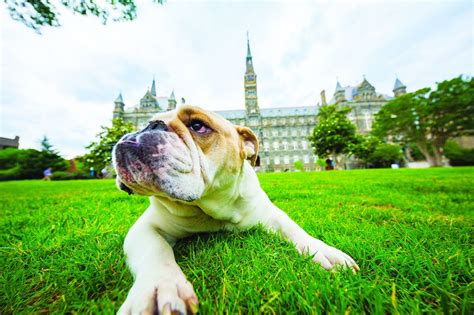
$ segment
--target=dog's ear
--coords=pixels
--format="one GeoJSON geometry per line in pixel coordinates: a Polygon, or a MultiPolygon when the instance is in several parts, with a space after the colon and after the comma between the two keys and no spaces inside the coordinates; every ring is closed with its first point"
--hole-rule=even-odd
{"type": "Polygon", "coordinates": [[[239,134],[241,140],[240,142],[241,158],[244,159],[250,160],[252,166],[255,166],[256,164],[258,154],[259,146],[258,140],[256,136],[251,129],[246,127],[236,126],[236,129],[239,134]]]}

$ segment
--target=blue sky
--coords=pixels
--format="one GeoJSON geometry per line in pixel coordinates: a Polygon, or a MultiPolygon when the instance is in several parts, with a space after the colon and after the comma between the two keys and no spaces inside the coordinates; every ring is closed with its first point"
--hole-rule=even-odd
{"type": "Polygon", "coordinates": [[[250,32],[251,47],[258,79],[259,103],[261,107],[317,105],[322,88],[331,97],[338,78],[343,86],[359,84],[364,74],[380,93],[391,94],[396,75],[412,91],[461,74],[473,76],[474,68],[474,9],[471,1],[306,1],[281,2],[253,1],[225,3],[169,0],[163,7],[148,0],[138,0],[138,19],[132,22],[101,25],[98,19],[62,12],[60,28],[47,28],[39,35],[9,17],[3,4],[1,8],[0,136],[13,137],[19,134],[21,147],[39,147],[39,140],[44,134],[64,156],[71,157],[85,152],[84,147],[93,140],[102,125],[108,125],[112,117],[113,101],[121,90],[127,106],[136,105],[155,76],[158,95],[168,96],[173,89],[178,99],[185,97],[188,103],[212,110],[242,109],[244,105],[243,80],[246,49],[246,31],[250,32]]]}

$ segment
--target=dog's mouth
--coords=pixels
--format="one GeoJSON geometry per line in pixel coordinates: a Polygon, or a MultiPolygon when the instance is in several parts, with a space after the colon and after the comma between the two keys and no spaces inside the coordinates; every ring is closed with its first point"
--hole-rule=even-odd
{"type": "Polygon", "coordinates": [[[167,193],[176,189],[173,184],[176,178],[193,172],[193,162],[189,151],[182,141],[176,134],[162,131],[153,131],[130,134],[123,137],[115,146],[113,152],[114,165],[120,180],[130,191],[134,191],[143,194],[152,194],[158,191],[167,193]]]}

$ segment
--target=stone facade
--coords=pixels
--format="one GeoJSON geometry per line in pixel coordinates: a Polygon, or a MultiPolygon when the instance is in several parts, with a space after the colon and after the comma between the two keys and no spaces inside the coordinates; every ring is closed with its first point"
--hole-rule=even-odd
{"type": "MultiPolygon", "coordinates": [[[[258,168],[262,171],[281,171],[294,170],[294,164],[297,160],[302,162],[306,170],[312,170],[316,168],[315,163],[317,159],[313,152],[308,138],[315,126],[316,119],[320,106],[326,105],[325,91],[321,92],[322,105],[274,108],[260,108],[258,103],[257,80],[252,58],[249,41],[247,40],[246,70],[244,75],[245,109],[235,110],[215,111],[220,115],[237,125],[250,127],[258,137],[260,145],[259,157],[257,162],[258,168]]],[[[355,87],[351,86],[342,87],[338,81],[331,103],[335,103],[341,106],[348,106],[353,109],[348,115],[350,120],[356,125],[358,132],[365,133],[370,132],[374,115],[392,97],[375,93],[375,88],[364,78],[361,84],[355,87]]],[[[152,88],[145,93],[139,104],[128,110],[124,109],[125,105],[121,93],[115,101],[114,117],[122,117],[125,121],[132,122],[137,129],[144,128],[154,113],[175,109],[176,101],[173,92],[169,98],[156,96],[155,82],[153,79],[152,88]]],[[[393,92],[395,96],[405,93],[406,88],[397,78],[393,92]]]]}
{"type": "Polygon", "coordinates": [[[1,149],[12,148],[18,148],[19,146],[19,136],[15,136],[15,138],[11,139],[10,138],[0,137],[0,151],[1,149]]]}

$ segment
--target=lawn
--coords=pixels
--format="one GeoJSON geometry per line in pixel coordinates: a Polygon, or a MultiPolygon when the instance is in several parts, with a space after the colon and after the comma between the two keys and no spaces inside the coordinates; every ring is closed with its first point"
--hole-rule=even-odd
{"type": "MultiPolygon", "coordinates": [[[[420,170],[375,170],[260,174],[262,186],[276,205],[283,209],[309,233],[350,254],[360,266],[361,272],[353,276],[350,272],[329,273],[299,255],[293,247],[278,237],[257,229],[242,233],[219,233],[196,236],[177,243],[176,254],[178,263],[193,284],[200,301],[200,314],[233,313],[317,314],[322,313],[455,313],[473,314],[474,309],[473,278],[474,168],[445,168],[420,170]]],[[[122,244],[127,231],[148,204],[147,198],[128,195],[116,189],[112,180],[54,182],[22,181],[0,183],[0,205],[1,227],[0,313],[92,313],[111,314],[117,311],[133,282],[125,264],[122,244]]]]}

